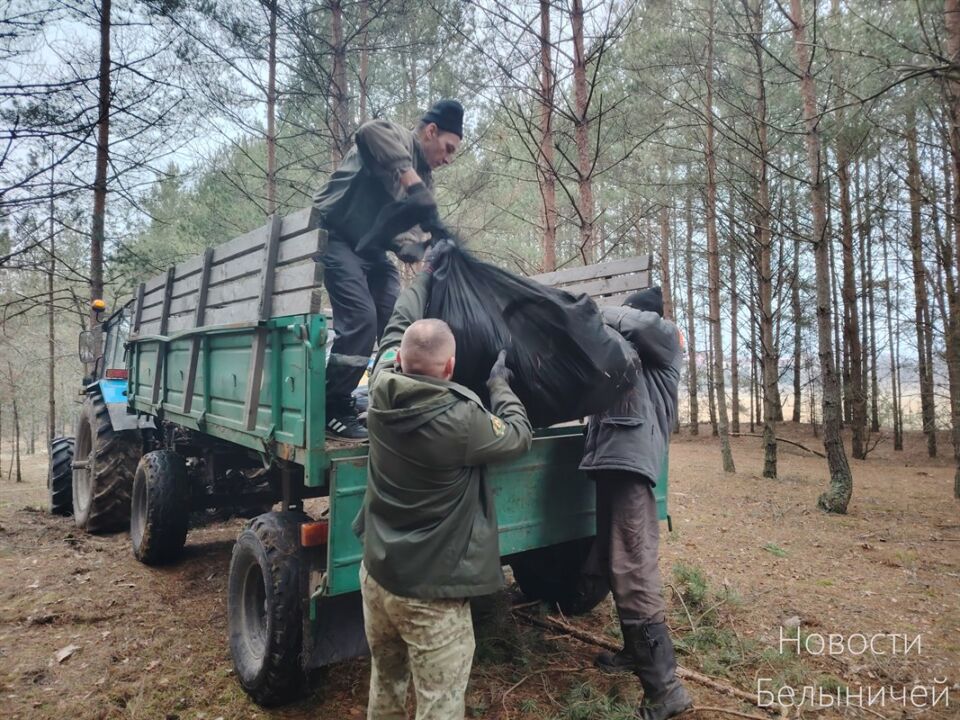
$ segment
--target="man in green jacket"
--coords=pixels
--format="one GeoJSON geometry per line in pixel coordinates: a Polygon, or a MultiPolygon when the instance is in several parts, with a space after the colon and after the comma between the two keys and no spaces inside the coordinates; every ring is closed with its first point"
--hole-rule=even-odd
{"type": "Polygon", "coordinates": [[[368,720],[404,720],[407,688],[412,674],[417,698],[416,720],[458,720],[464,717],[464,699],[475,645],[468,598],[491,593],[503,586],[495,511],[491,489],[485,478],[485,464],[517,458],[530,448],[533,433],[524,408],[509,386],[511,375],[502,352],[491,370],[489,384],[492,411],[487,411],[474,391],[451,381],[455,362],[455,338],[444,321],[422,318],[431,280],[429,271],[421,273],[400,297],[383,338],[371,380],[368,419],[370,438],[368,482],[364,505],[353,527],[364,543],[361,576],[365,629],[372,656],[368,720]]]}
{"type": "MultiPolygon", "coordinates": [[[[399,201],[422,211],[416,214],[438,221],[432,190],[432,171],[451,163],[459,147],[463,130],[463,108],[456,100],[441,100],[431,107],[412,131],[381,118],[362,124],[355,134],[355,144],[313,200],[329,236],[323,261],[325,285],[333,311],[335,338],[328,366],[326,396],[327,434],[336,439],[348,441],[366,441],[368,431],[359,423],[352,393],[366,369],[370,354],[393,309],[400,288],[397,270],[386,256],[386,250],[392,249],[406,262],[421,260],[430,226],[412,229],[419,243],[400,243],[392,234],[385,238],[371,237],[379,227],[380,212],[399,201]]],[[[398,233],[409,229],[418,221],[413,220],[397,229],[398,233]]]]}

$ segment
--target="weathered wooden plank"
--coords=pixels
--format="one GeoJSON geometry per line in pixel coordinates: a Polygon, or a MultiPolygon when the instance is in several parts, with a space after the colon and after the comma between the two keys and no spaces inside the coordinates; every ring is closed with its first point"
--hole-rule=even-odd
{"type": "MultiPolygon", "coordinates": [[[[204,320],[209,282],[209,278],[213,252],[212,248],[207,248],[204,253],[199,278],[200,283],[195,301],[196,305],[194,320],[194,327],[202,327],[204,320]]],[[[183,412],[188,415],[191,411],[202,339],[199,335],[192,338],[184,395],[183,412]]]]}
{"type": "MultiPolygon", "coordinates": [[[[163,336],[167,331],[170,313],[169,312],[175,270],[174,267],[170,267],[167,272],[167,278],[165,286],[164,297],[162,308],[159,320],[159,328],[158,333],[163,336]]],[[[162,351],[157,353],[156,367],[154,375],[154,382],[152,390],[152,403],[156,405],[159,401],[160,396],[163,384],[163,360],[165,353],[162,351]]]]}
{"type": "MultiPolygon", "coordinates": [[[[176,266],[175,281],[175,287],[181,281],[192,276],[198,276],[203,266],[205,252],[181,262],[176,266]]],[[[212,249],[212,246],[205,249],[212,249]]]]}
{"type": "Polygon", "coordinates": [[[281,242],[277,261],[279,265],[289,264],[302,260],[322,256],[326,249],[327,241],[327,233],[323,230],[313,230],[288,239],[281,242]]]}
{"type": "Polygon", "coordinates": [[[145,287],[145,295],[148,296],[163,289],[166,283],[166,273],[162,273],[149,279],[144,283],[145,287]]]}
{"type": "MultiPolygon", "coordinates": [[[[243,255],[228,260],[219,264],[213,264],[210,276],[210,289],[243,277],[255,278],[259,277],[265,262],[263,247],[258,247],[243,255]]],[[[277,262],[278,268],[312,258],[325,249],[325,232],[322,245],[320,239],[321,231],[315,230],[281,242],[277,262]]],[[[195,295],[200,283],[200,273],[197,271],[175,281],[173,290],[174,312],[178,313],[195,306],[195,295]]]]}
{"type": "Polygon", "coordinates": [[[644,288],[649,287],[649,272],[641,272],[613,277],[600,279],[560,286],[559,289],[575,294],[586,294],[592,297],[633,292],[644,288]]]}
{"type": "Polygon", "coordinates": [[[282,218],[280,234],[280,240],[283,241],[287,240],[294,236],[319,227],[319,213],[316,208],[311,206],[287,215],[282,218]]]}
{"type": "MultiPolygon", "coordinates": [[[[154,319],[142,321],[139,331],[137,334],[142,336],[158,334],[160,322],[158,317],[154,319]]],[[[173,322],[174,318],[171,318],[171,323],[173,322]]]]}
{"type": "Polygon", "coordinates": [[[573,283],[602,278],[606,278],[628,273],[641,272],[649,269],[650,261],[650,255],[641,255],[623,259],[565,269],[533,276],[530,278],[542,284],[557,287],[573,283]]]}
{"type": "Polygon", "coordinates": [[[158,303],[143,308],[141,319],[141,325],[156,320],[158,322],[162,311],[162,303],[158,303]]]}
{"type": "MultiPolygon", "coordinates": [[[[266,328],[256,328],[252,349],[252,359],[249,370],[245,394],[244,423],[247,431],[255,429],[263,377],[263,368],[268,334],[266,328]]],[[[266,261],[260,277],[260,286],[257,298],[257,318],[262,321],[269,319],[272,309],[272,301],[282,221],[278,214],[274,214],[271,218],[269,239],[266,246],[266,261]]]]}
{"type": "MultiPolygon", "coordinates": [[[[241,256],[263,247],[270,236],[270,222],[226,242],[215,245],[214,264],[223,263],[232,258],[241,256]]],[[[319,224],[319,214],[315,208],[309,207],[282,217],[279,237],[282,244],[311,231],[316,234],[319,224]]],[[[198,255],[178,264],[175,269],[175,281],[184,280],[193,275],[199,275],[203,262],[203,254],[198,255]]],[[[148,280],[145,284],[145,296],[160,290],[166,285],[166,272],[148,280]]],[[[294,259],[298,255],[281,252],[280,263],[294,259]]],[[[295,243],[291,248],[300,247],[303,243],[295,243]]],[[[183,294],[179,289],[174,294],[175,296],[183,294]]],[[[312,240],[307,239],[306,244],[312,244],[312,240]]],[[[325,237],[322,245],[325,246],[325,237]]]]}
{"type": "MultiPolygon", "coordinates": [[[[322,284],[322,267],[313,260],[276,268],[273,294],[295,291],[301,289],[317,287],[322,284]]],[[[224,306],[228,304],[258,298],[262,279],[254,274],[229,282],[209,287],[206,304],[207,308],[224,306]]],[[[173,314],[180,314],[192,310],[197,301],[197,294],[174,299],[170,308],[173,314]]]]}
{"type": "Polygon", "coordinates": [[[143,309],[144,287],[144,283],[140,283],[138,287],[136,299],[135,310],[132,332],[137,334],[141,325],[143,309]]]}
{"type": "MultiPolygon", "coordinates": [[[[272,302],[272,317],[280,317],[290,315],[317,313],[321,310],[324,293],[318,288],[296,290],[295,292],[274,294],[272,302]]],[[[254,298],[220,307],[208,307],[205,314],[205,324],[209,326],[254,321],[257,317],[258,299],[254,298]]],[[[169,332],[192,328],[192,315],[181,314],[170,318],[169,332]]]]}

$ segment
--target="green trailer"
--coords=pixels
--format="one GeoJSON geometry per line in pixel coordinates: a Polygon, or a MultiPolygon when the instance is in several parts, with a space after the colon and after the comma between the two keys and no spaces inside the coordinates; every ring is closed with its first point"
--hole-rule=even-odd
{"type": "MultiPolygon", "coordinates": [[[[325,439],[325,371],[332,324],[324,312],[322,256],[326,239],[310,209],[283,218],[273,216],[267,225],[173,268],[139,287],[127,351],[129,412],[149,418],[157,430],[137,468],[132,489],[131,540],[137,559],[152,565],[176,560],[185,543],[189,512],[222,505],[274,508],[253,518],[237,539],[230,567],[228,607],[229,642],[236,674],[243,687],[258,703],[274,706],[296,696],[308,670],[366,653],[358,581],[361,547],[350,526],[361,506],[366,484],[367,446],[332,443],[325,439]]],[[[489,467],[488,479],[496,497],[501,552],[525,596],[553,603],[569,614],[591,610],[603,597],[580,583],[579,570],[594,533],[594,490],[577,468],[584,442],[582,424],[537,430],[531,451],[517,461],[489,467]]],[[[542,276],[545,282],[611,300],[648,285],[648,256],[542,276]]],[[[666,518],[666,477],[656,488],[661,518],[666,518]]]]}

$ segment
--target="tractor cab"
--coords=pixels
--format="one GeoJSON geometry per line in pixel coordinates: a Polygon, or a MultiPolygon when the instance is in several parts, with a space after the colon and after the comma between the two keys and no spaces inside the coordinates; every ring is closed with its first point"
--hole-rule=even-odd
{"type": "MultiPolygon", "coordinates": [[[[91,330],[81,332],[79,338],[79,355],[81,362],[90,369],[84,379],[84,386],[104,380],[122,381],[125,389],[127,374],[125,355],[125,345],[131,328],[131,314],[133,302],[132,300],[111,314],[91,330]]],[[[101,300],[96,300],[91,304],[98,317],[105,309],[105,303],[101,300]]]]}

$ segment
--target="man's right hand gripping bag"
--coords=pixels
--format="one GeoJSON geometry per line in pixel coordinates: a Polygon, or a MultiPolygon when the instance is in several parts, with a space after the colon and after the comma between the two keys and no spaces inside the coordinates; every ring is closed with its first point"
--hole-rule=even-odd
{"type": "Polygon", "coordinates": [[[578,419],[609,408],[629,388],[635,373],[635,354],[619,334],[605,326],[595,302],[586,295],[576,296],[561,290],[547,287],[479,260],[460,248],[452,246],[431,262],[433,273],[427,316],[448,322],[457,340],[455,379],[487,400],[486,380],[501,348],[508,350],[507,363],[515,376],[511,386],[526,408],[531,424],[536,428],[578,419]]]}

